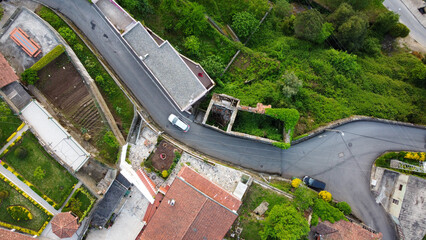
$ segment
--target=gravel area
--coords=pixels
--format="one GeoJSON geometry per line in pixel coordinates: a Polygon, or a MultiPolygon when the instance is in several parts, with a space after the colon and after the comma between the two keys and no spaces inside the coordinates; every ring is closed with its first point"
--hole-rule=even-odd
{"type": "Polygon", "coordinates": [[[140,130],[142,131],[141,132],[139,137],[136,141],[136,144],[129,144],[130,147],[129,158],[132,164],[132,168],[136,171],[140,168],[140,164],[145,160],[154,149],[157,142],[158,134],[154,131],[149,128],[150,127],[145,127],[140,130]]]}
{"type": "Polygon", "coordinates": [[[0,38],[0,50],[18,74],[30,67],[42,57],[49,52],[60,43],[53,32],[51,30],[37,15],[26,8],[22,8],[22,12],[17,17],[7,30],[3,29],[4,33],[0,38]],[[37,58],[33,58],[27,55],[9,36],[14,28],[21,28],[33,40],[41,46],[42,53],[37,56],[37,58]]]}
{"type": "Polygon", "coordinates": [[[207,163],[204,161],[189,154],[184,152],[179,162],[167,180],[164,185],[168,185],[172,183],[175,178],[176,178],[177,174],[184,165],[189,166],[201,175],[206,178],[218,185],[227,191],[231,193],[234,191],[237,185],[244,173],[234,169],[218,164],[214,165],[207,163]]]}

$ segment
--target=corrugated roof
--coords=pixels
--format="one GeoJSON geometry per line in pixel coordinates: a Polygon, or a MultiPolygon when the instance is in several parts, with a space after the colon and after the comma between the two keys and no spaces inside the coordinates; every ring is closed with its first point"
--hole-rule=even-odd
{"type": "Polygon", "coordinates": [[[0,88],[1,88],[19,79],[12,68],[2,54],[0,52],[0,88]]]}

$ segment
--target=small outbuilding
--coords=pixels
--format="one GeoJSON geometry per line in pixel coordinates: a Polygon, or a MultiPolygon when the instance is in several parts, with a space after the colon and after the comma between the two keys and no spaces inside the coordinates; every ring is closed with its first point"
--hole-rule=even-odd
{"type": "Polygon", "coordinates": [[[60,238],[69,238],[73,236],[77,231],[79,227],[78,221],[78,217],[73,215],[71,212],[62,212],[57,215],[53,218],[51,222],[52,228],[52,232],[58,236],[60,238]]]}

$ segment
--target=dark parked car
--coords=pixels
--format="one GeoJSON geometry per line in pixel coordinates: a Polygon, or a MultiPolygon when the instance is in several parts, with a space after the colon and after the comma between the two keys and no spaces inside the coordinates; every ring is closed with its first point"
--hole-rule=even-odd
{"type": "Polygon", "coordinates": [[[304,176],[306,177],[303,177],[303,182],[308,186],[316,190],[324,190],[326,185],[324,182],[318,180],[308,176],[304,176]]]}

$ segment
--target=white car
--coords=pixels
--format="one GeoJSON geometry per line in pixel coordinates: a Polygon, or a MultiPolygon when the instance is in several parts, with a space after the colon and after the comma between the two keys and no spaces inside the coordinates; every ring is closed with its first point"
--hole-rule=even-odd
{"type": "Polygon", "coordinates": [[[176,116],[174,114],[170,114],[168,118],[169,122],[173,123],[171,124],[175,126],[176,126],[183,131],[186,132],[190,129],[190,127],[189,125],[185,123],[176,116]]]}

